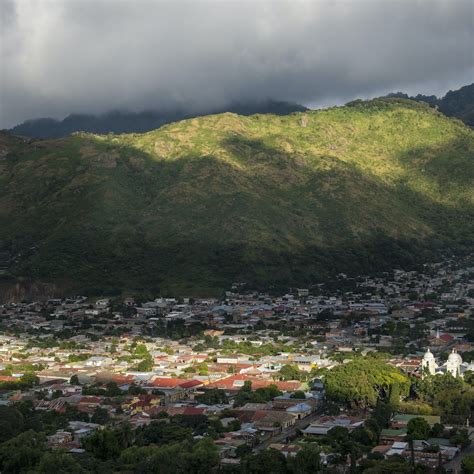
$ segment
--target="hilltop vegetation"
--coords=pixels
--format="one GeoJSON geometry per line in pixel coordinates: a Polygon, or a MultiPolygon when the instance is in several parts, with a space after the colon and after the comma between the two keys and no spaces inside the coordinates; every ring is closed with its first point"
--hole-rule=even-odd
{"type": "MultiPolygon", "coordinates": [[[[113,133],[141,133],[150,131],[170,123],[199,116],[226,112],[230,112],[247,116],[255,114],[263,114],[286,115],[296,112],[306,112],[307,108],[299,104],[290,102],[270,100],[250,102],[237,102],[212,110],[193,111],[182,109],[160,110],[152,110],[139,112],[113,111],[97,115],[89,114],[71,114],[61,120],[47,117],[27,120],[11,128],[8,132],[25,137],[49,139],[65,137],[76,132],[88,132],[100,134],[113,133]]],[[[404,98],[427,103],[433,107],[437,107],[445,115],[458,118],[470,126],[474,126],[474,83],[454,91],[450,91],[442,98],[420,94],[413,97],[401,92],[389,94],[387,98],[404,98]]]]}
{"type": "Polygon", "coordinates": [[[202,115],[223,112],[232,112],[242,115],[250,115],[258,113],[269,113],[277,115],[284,115],[299,111],[300,112],[307,111],[306,107],[293,103],[281,101],[265,100],[265,101],[234,103],[216,110],[199,111],[200,113],[178,109],[158,111],[154,110],[139,112],[113,111],[99,115],[85,114],[71,114],[62,120],[50,118],[43,118],[28,120],[10,129],[10,133],[33,138],[60,138],[79,131],[104,134],[109,132],[118,133],[141,133],[156,129],[165,124],[202,115]]]}
{"type": "Polygon", "coordinates": [[[439,257],[438,251],[461,251],[472,248],[473,224],[474,132],[459,121],[447,118],[425,104],[399,99],[380,99],[367,102],[357,101],[343,107],[280,116],[268,115],[240,116],[228,113],[177,122],[144,134],[107,135],[77,134],[64,139],[29,142],[4,134],[0,135],[0,264],[6,269],[3,278],[8,283],[24,277],[70,289],[111,292],[116,288],[194,294],[212,293],[227,287],[233,281],[245,281],[255,285],[281,287],[310,284],[333,272],[366,272],[391,267],[408,266],[439,257]]]}
{"type": "Polygon", "coordinates": [[[410,97],[406,94],[400,93],[389,94],[388,97],[399,97],[427,103],[434,107],[437,107],[439,111],[450,117],[454,117],[458,118],[468,125],[474,128],[474,83],[453,91],[448,91],[444,97],[439,98],[433,95],[432,96],[428,96],[420,94],[414,97],[410,97]]]}

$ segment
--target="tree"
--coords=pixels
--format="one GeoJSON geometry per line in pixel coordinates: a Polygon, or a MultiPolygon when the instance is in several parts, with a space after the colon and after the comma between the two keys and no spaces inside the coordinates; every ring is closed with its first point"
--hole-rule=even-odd
{"type": "Polygon", "coordinates": [[[143,388],[138,386],[134,383],[131,383],[127,391],[127,393],[133,395],[138,395],[145,394],[148,392],[143,388]]]}
{"type": "Polygon", "coordinates": [[[54,451],[46,453],[42,458],[39,464],[36,472],[40,474],[50,474],[54,472],[56,474],[85,474],[86,472],[69,453],[58,450],[54,450],[54,451]]]}
{"type": "Polygon", "coordinates": [[[196,443],[184,442],[161,446],[152,445],[148,446],[133,446],[123,451],[118,462],[121,467],[120,472],[134,472],[146,474],[152,474],[158,472],[162,474],[175,474],[185,472],[200,474],[204,474],[213,471],[218,464],[219,458],[216,448],[210,439],[204,439],[196,443]]]}
{"type": "Polygon", "coordinates": [[[321,467],[321,462],[319,449],[315,446],[311,444],[308,444],[301,449],[296,455],[292,461],[290,465],[291,472],[295,474],[310,474],[315,473],[319,471],[321,467]]]}
{"type": "Polygon", "coordinates": [[[268,449],[254,455],[249,456],[245,458],[242,466],[244,474],[286,474],[287,462],[285,456],[275,449],[268,449]]]}
{"type": "Polygon", "coordinates": [[[132,370],[135,370],[141,372],[148,372],[152,370],[153,368],[153,361],[151,358],[147,358],[140,361],[132,370]]]}
{"type": "MultiPolygon", "coordinates": [[[[143,427],[140,436],[142,444],[148,445],[153,443],[160,444],[164,444],[174,442],[179,442],[192,439],[192,429],[188,427],[180,426],[174,423],[161,423],[153,420],[149,425],[143,427]]],[[[189,422],[192,420],[186,420],[189,422]]]]}
{"type": "Polygon", "coordinates": [[[101,407],[97,407],[94,412],[92,416],[91,421],[92,423],[96,423],[101,425],[105,425],[110,419],[107,409],[101,407]]]}
{"type": "Polygon", "coordinates": [[[468,370],[463,373],[464,378],[464,382],[465,382],[471,386],[474,387],[474,372],[469,370],[468,370]]]}
{"type": "Polygon", "coordinates": [[[0,406],[0,443],[7,441],[21,432],[24,422],[24,418],[21,412],[19,412],[16,408],[5,406],[0,406]]]}
{"type": "Polygon", "coordinates": [[[3,474],[15,474],[21,472],[26,472],[30,470],[36,465],[43,455],[45,447],[45,437],[43,433],[37,433],[32,430],[29,430],[4,443],[0,447],[0,471],[3,474]]]}
{"type": "Polygon", "coordinates": [[[194,445],[190,454],[186,458],[186,471],[198,474],[206,474],[212,471],[219,463],[219,457],[217,449],[212,440],[208,438],[204,438],[194,445]]]}
{"type": "Polygon", "coordinates": [[[79,375],[76,374],[72,375],[69,381],[70,384],[73,385],[80,385],[78,376],[79,375]]]}
{"type": "Polygon", "coordinates": [[[251,453],[252,453],[252,448],[247,444],[245,443],[240,445],[236,448],[235,453],[237,457],[241,458],[251,453]]]}
{"type": "Polygon", "coordinates": [[[462,460],[462,470],[463,474],[474,474],[474,454],[467,456],[462,460]]]}
{"type": "Polygon", "coordinates": [[[428,423],[423,417],[417,417],[410,420],[407,425],[407,433],[408,437],[412,440],[425,440],[429,438],[430,432],[430,427],[428,423]]]}
{"type": "Polygon", "coordinates": [[[201,375],[208,375],[209,372],[208,365],[204,362],[197,365],[197,370],[200,376],[201,375]]]}
{"type": "Polygon", "coordinates": [[[247,380],[239,391],[234,401],[234,406],[241,406],[247,403],[265,403],[272,400],[276,397],[281,395],[283,393],[278,390],[276,385],[272,384],[266,387],[259,388],[253,392],[251,390],[251,382],[246,386],[247,380]]]}
{"type": "Polygon", "coordinates": [[[301,374],[301,373],[299,369],[296,365],[285,364],[278,372],[280,380],[300,380],[301,374]]]}
{"type": "Polygon", "coordinates": [[[32,387],[38,384],[39,380],[39,378],[33,373],[25,373],[20,379],[20,380],[25,386],[26,387],[32,387]]]}
{"type": "Polygon", "coordinates": [[[204,393],[196,396],[195,399],[200,403],[208,405],[220,404],[224,404],[228,403],[228,398],[224,390],[218,389],[209,389],[204,391],[204,393]]]}
{"type": "Polygon", "coordinates": [[[128,445],[126,438],[122,436],[119,430],[105,429],[94,433],[94,434],[83,439],[82,443],[85,450],[93,454],[97,458],[101,460],[105,460],[117,458],[120,454],[128,445]]]}
{"type": "Polygon", "coordinates": [[[400,395],[407,394],[410,386],[409,379],[398,370],[398,369],[372,357],[359,357],[346,364],[339,365],[330,370],[326,371],[324,375],[324,382],[328,398],[331,400],[340,401],[361,406],[374,406],[380,397],[387,396],[390,392],[392,385],[397,384],[400,395]]]}
{"type": "Polygon", "coordinates": [[[369,467],[363,470],[364,474],[412,474],[416,472],[412,466],[407,463],[404,459],[397,455],[392,455],[388,459],[377,461],[373,460],[369,462],[369,467]]]}
{"type": "Polygon", "coordinates": [[[110,397],[120,396],[124,394],[123,393],[122,390],[118,387],[117,383],[113,381],[111,381],[106,384],[106,389],[107,391],[106,395],[110,397]]]}
{"type": "Polygon", "coordinates": [[[443,427],[445,426],[440,423],[436,423],[431,427],[431,431],[430,433],[431,437],[438,438],[442,436],[444,432],[445,428],[443,427]]]}
{"type": "Polygon", "coordinates": [[[302,391],[294,391],[290,396],[290,398],[295,399],[300,399],[305,400],[306,398],[305,393],[302,391]]]}
{"type": "Polygon", "coordinates": [[[450,437],[450,443],[453,445],[461,445],[462,448],[469,446],[471,442],[468,431],[467,429],[457,429],[455,433],[450,437]]]}

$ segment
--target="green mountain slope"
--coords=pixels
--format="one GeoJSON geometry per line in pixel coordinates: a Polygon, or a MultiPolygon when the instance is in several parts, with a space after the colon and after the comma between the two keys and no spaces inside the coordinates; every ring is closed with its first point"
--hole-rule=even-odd
{"type": "Polygon", "coordinates": [[[404,93],[400,92],[389,94],[385,97],[392,98],[402,98],[425,102],[434,107],[437,107],[439,111],[450,117],[455,117],[461,120],[469,126],[474,127],[474,83],[464,86],[457,90],[447,92],[445,96],[439,98],[434,95],[428,96],[419,94],[414,97],[411,97],[404,93]]]}
{"type": "Polygon", "coordinates": [[[80,134],[62,139],[27,143],[10,135],[0,135],[0,266],[4,268],[4,280],[13,282],[22,277],[44,282],[54,282],[67,289],[101,288],[146,289],[187,293],[209,293],[226,287],[232,280],[280,286],[312,283],[328,273],[369,271],[436,258],[441,249],[467,250],[473,241],[474,132],[457,120],[449,119],[424,104],[398,99],[386,99],[366,102],[357,101],[345,107],[282,116],[221,114],[177,122],[145,134],[107,135],[80,134]]]}

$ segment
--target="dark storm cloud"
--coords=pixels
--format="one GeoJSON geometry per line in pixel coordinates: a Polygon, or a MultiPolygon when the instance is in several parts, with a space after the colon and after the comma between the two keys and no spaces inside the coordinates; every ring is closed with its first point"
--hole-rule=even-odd
{"type": "Polygon", "coordinates": [[[473,2],[469,0],[360,0],[299,2],[227,1],[203,2],[128,0],[63,0],[59,1],[1,0],[1,126],[11,126],[27,118],[42,116],[61,116],[73,112],[99,112],[118,108],[135,110],[181,106],[197,110],[221,106],[231,101],[271,98],[296,101],[317,106],[394,91],[440,93],[472,81],[474,73],[473,42],[473,2]]]}

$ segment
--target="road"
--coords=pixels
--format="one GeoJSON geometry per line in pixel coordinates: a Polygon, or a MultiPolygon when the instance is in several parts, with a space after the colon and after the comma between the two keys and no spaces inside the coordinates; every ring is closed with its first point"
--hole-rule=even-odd
{"type": "Polygon", "coordinates": [[[462,450],[460,454],[456,456],[453,460],[443,465],[447,472],[455,474],[461,474],[462,471],[461,466],[462,459],[467,456],[474,454],[474,428],[469,428],[469,437],[471,440],[471,444],[466,448],[462,450]]]}
{"type": "Polygon", "coordinates": [[[286,429],[270,438],[255,446],[253,449],[256,452],[258,452],[268,448],[271,444],[276,443],[280,443],[285,442],[287,438],[291,438],[295,435],[297,430],[301,430],[306,428],[312,422],[317,419],[321,415],[323,411],[323,407],[320,407],[314,412],[310,415],[304,418],[299,420],[292,426],[286,429]]]}

